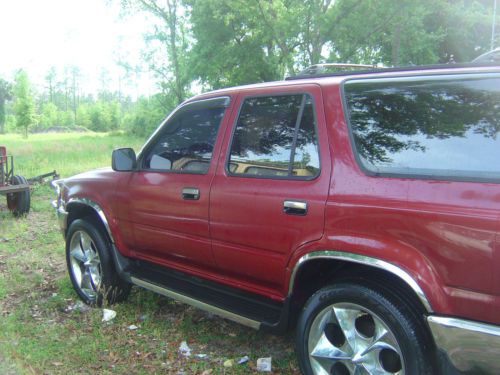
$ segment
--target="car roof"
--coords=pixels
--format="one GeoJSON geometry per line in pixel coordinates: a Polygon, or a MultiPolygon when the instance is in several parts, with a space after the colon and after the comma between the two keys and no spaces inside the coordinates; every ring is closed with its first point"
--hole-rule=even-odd
{"type": "Polygon", "coordinates": [[[416,76],[429,75],[448,75],[478,73],[496,72],[500,73],[500,65],[496,63],[483,63],[479,64],[471,63],[465,64],[453,64],[386,68],[381,68],[366,70],[342,72],[313,75],[305,75],[289,77],[284,80],[252,84],[225,88],[207,92],[196,96],[188,100],[188,102],[209,98],[217,96],[232,95],[242,91],[279,87],[302,86],[306,84],[315,84],[321,86],[337,86],[348,80],[355,79],[363,79],[416,76]]]}

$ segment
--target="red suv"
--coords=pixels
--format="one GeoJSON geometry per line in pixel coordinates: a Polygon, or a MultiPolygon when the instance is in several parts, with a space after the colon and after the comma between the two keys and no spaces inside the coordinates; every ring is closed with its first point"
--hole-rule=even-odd
{"type": "Polygon", "coordinates": [[[209,311],[254,328],[280,332],[295,328],[297,353],[303,374],[367,374],[500,373],[500,114],[500,67],[488,65],[454,65],[298,76],[284,81],[225,89],[196,96],[179,106],[157,129],[137,156],[131,148],[114,150],[111,167],[57,181],[58,199],[54,203],[65,238],[69,274],[77,294],[89,305],[125,300],[133,284],[209,311]]]}

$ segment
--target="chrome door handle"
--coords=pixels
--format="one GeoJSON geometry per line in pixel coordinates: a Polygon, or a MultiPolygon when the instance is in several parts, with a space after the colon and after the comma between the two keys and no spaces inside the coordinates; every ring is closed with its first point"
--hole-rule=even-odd
{"type": "Polygon", "coordinates": [[[182,189],[182,198],[185,200],[199,200],[200,196],[200,192],[198,188],[189,188],[187,187],[182,189]]]}
{"type": "Polygon", "coordinates": [[[299,201],[295,201],[285,200],[283,204],[283,210],[285,214],[294,215],[306,215],[307,213],[307,202],[299,201]]]}

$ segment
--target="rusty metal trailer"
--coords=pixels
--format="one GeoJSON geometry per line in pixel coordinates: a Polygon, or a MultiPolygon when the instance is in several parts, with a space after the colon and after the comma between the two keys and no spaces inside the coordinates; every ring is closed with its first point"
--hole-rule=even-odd
{"type": "Polygon", "coordinates": [[[25,177],[14,174],[14,161],[13,156],[7,155],[6,147],[0,146],[0,195],[6,195],[7,199],[7,205],[9,209],[15,216],[19,216],[27,214],[30,209],[30,186],[25,177]]]}

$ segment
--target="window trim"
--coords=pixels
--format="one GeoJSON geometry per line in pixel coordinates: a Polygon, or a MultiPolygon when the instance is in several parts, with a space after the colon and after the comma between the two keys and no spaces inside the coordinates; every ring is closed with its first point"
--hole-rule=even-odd
{"type": "Polygon", "coordinates": [[[212,165],[213,155],[213,150],[208,171],[203,173],[193,171],[175,170],[170,170],[146,168],[144,166],[146,155],[154,146],[161,135],[163,130],[175,117],[193,109],[224,108],[224,114],[218,127],[214,145],[214,151],[215,149],[215,145],[220,137],[221,126],[227,114],[227,109],[230,105],[231,101],[231,96],[222,96],[205,99],[200,99],[192,101],[188,101],[181,104],[177,107],[164,119],[145,143],[139,152],[137,158],[137,167],[136,171],[145,172],[172,174],[207,175],[212,165]]]}
{"type": "MultiPolygon", "coordinates": [[[[229,145],[224,166],[224,170],[227,176],[232,177],[257,179],[276,180],[312,181],[318,179],[322,173],[321,150],[319,139],[319,135],[318,118],[316,108],[316,98],[311,92],[303,91],[298,92],[275,92],[252,95],[246,95],[241,97],[240,105],[235,120],[232,125],[229,145]],[[314,127],[318,150],[318,157],[319,165],[318,172],[313,176],[263,176],[229,172],[229,165],[231,162],[231,153],[238,122],[244,104],[247,99],[282,96],[303,96],[307,95],[311,98],[314,120],[314,127]]],[[[294,138],[296,138],[297,130],[295,125],[295,130],[294,138]]],[[[289,158],[288,173],[290,170],[290,160],[289,158]]],[[[300,118],[299,126],[302,122],[300,118]]]]}
{"type": "Polygon", "coordinates": [[[358,166],[363,173],[370,177],[428,180],[435,181],[443,181],[496,183],[500,183],[500,177],[488,177],[439,174],[440,170],[434,170],[439,173],[432,173],[393,172],[377,172],[366,167],[361,158],[356,145],[351,119],[349,115],[349,109],[346,97],[345,85],[351,82],[367,82],[374,81],[382,83],[403,82],[417,82],[425,80],[440,81],[446,80],[449,81],[462,79],[467,80],[491,78],[496,76],[500,78],[500,72],[466,72],[458,74],[455,72],[451,73],[437,74],[400,75],[366,78],[349,78],[341,82],[340,86],[341,90],[342,109],[344,113],[344,118],[348,129],[349,139],[354,157],[358,166]]]}

